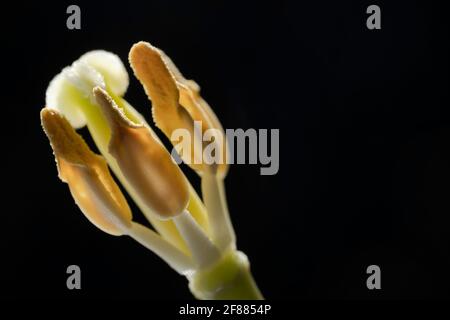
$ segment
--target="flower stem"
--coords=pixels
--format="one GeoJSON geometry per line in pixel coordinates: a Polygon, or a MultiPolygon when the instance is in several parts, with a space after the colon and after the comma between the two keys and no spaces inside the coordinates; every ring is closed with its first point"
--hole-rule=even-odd
{"type": "Polygon", "coordinates": [[[196,298],[204,300],[262,300],[264,299],[254,280],[249,267],[249,262],[245,254],[239,251],[230,250],[215,265],[205,270],[200,270],[194,273],[190,278],[189,286],[191,291],[196,298]]]}

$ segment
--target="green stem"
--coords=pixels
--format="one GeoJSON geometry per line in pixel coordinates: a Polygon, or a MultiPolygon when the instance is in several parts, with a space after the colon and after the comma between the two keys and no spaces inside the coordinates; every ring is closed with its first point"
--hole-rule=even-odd
{"type": "Polygon", "coordinates": [[[216,264],[206,269],[195,272],[190,278],[189,286],[191,291],[196,298],[204,300],[260,300],[264,299],[255,282],[250,271],[248,259],[245,254],[239,251],[229,251],[216,264]]]}

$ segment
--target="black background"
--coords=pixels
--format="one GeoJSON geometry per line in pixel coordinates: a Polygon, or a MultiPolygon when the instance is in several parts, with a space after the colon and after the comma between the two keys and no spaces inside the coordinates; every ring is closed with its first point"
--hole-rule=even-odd
{"type": "MultiPolygon", "coordinates": [[[[269,3],[165,1],[79,2],[82,14],[82,30],[66,29],[66,7],[73,3],[16,2],[2,12],[3,85],[2,126],[2,155],[1,264],[2,269],[0,295],[4,297],[46,297],[69,298],[98,297],[164,299],[191,298],[186,281],[150,252],[128,238],[116,238],[101,232],[88,222],[75,205],[65,184],[59,181],[49,144],[40,127],[39,112],[43,106],[45,90],[52,77],[86,51],[99,48],[112,51],[126,61],[128,50],[134,42],[145,40],[163,49],[187,77],[194,79],[202,86],[203,97],[211,104],[225,128],[280,128],[280,172],[274,176],[260,176],[258,165],[234,165],[226,180],[229,207],[238,237],[238,247],[250,257],[254,276],[265,296],[270,299],[301,298],[450,298],[450,143],[448,13],[439,1],[321,1],[278,1],[269,3]],[[366,287],[366,267],[372,264],[380,265],[382,273],[382,290],[370,292],[366,287]],[[69,291],[66,287],[66,266],[78,264],[82,271],[82,291],[69,291]],[[382,12],[382,30],[366,29],[366,7],[378,3],[382,12]]],[[[126,98],[150,120],[150,104],[127,64],[131,82],[126,98]]],[[[183,167],[196,187],[199,183],[195,175],[183,167]]],[[[143,221],[142,216],[135,210],[136,220],[143,221]]]]}

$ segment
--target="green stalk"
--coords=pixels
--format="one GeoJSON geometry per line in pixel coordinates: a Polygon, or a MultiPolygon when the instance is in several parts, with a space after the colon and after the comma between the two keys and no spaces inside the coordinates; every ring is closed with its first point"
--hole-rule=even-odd
{"type": "Polygon", "coordinates": [[[219,261],[209,268],[197,271],[190,277],[189,287],[192,293],[197,299],[208,300],[262,300],[264,299],[254,280],[250,271],[249,262],[245,254],[239,251],[227,251],[219,261]]]}

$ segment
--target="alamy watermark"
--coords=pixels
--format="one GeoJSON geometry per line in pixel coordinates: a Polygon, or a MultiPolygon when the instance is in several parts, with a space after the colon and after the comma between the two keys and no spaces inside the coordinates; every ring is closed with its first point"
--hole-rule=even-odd
{"type": "Polygon", "coordinates": [[[75,289],[80,290],[81,288],[81,270],[79,266],[77,265],[71,265],[67,267],[66,272],[69,275],[66,281],[66,285],[69,290],[73,290],[75,289]]]}
{"type": "Polygon", "coordinates": [[[202,121],[194,121],[193,132],[194,138],[189,130],[182,128],[174,130],[171,136],[171,140],[174,145],[171,154],[175,162],[179,164],[183,161],[187,164],[203,164],[261,164],[260,175],[276,175],[279,169],[279,129],[249,129],[245,130],[241,129],[225,129],[225,137],[220,129],[207,129],[202,131],[202,121]],[[228,145],[227,152],[223,152],[223,148],[226,139],[228,145]]]}
{"type": "Polygon", "coordinates": [[[80,30],[81,28],[81,10],[79,6],[77,5],[69,5],[66,10],[66,14],[70,14],[67,19],[66,21],[66,25],[69,30],[80,30]]]}

